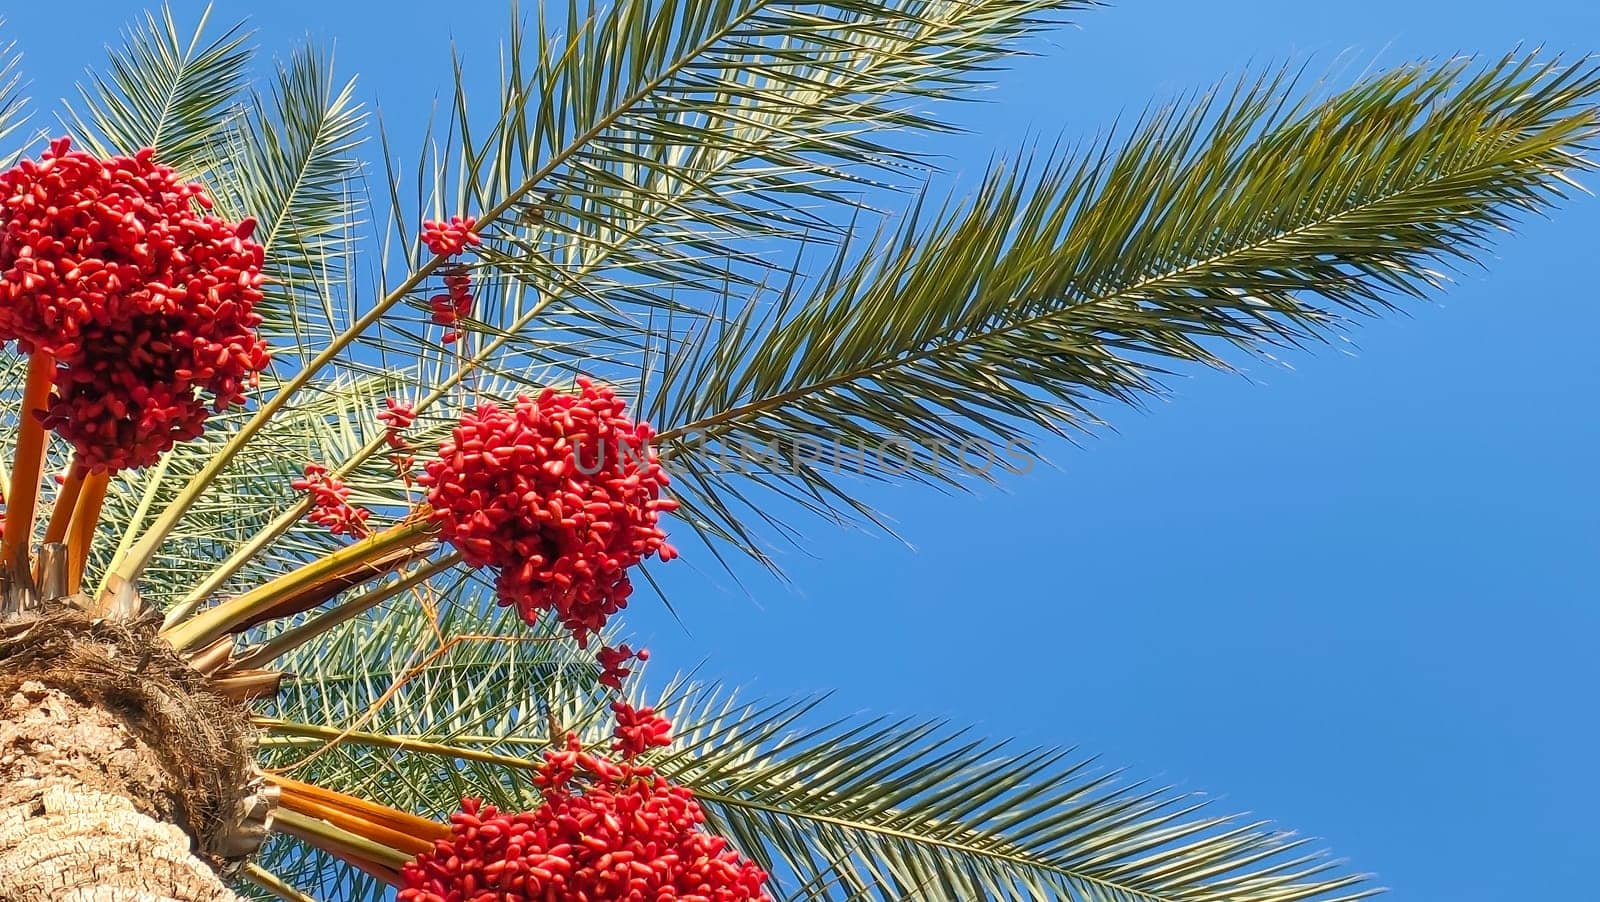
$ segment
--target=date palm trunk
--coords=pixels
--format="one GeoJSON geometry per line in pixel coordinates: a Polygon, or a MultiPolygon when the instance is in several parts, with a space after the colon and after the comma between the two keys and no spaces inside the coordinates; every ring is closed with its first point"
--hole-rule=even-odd
{"type": "Polygon", "coordinates": [[[211,689],[205,678],[158,636],[150,617],[111,618],[67,605],[53,605],[0,621],[0,902],[238,902],[226,878],[262,841],[275,797],[252,763],[253,740],[243,707],[211,689]]]}
{"type": "Polygon", "coordinates": [[[207,863],[192,853],[195,842],[177,823],[181,793],[157,752],[114,713],[80,703],[64,691],[27,680],[9,693],[0,722],[0,901],[19,902],[233,902],[237,899],[207,863]]]}

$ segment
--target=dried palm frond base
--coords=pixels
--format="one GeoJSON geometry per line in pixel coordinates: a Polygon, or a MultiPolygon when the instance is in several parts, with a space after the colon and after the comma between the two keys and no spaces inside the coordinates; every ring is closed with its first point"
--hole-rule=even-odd
{"type": "MultiPolygon", "coordinates": [[[[129,829],[183,832],[183,860],[171,866],[192,869],[191,853],[217,873],[202,876],[220,887],[216,874],[227,876],[260,845],[276,798],[253,763],[254,738],[243,704],[215,689],[210,680],[157,635],[158,617],[100,617],[63,600],[54,599],[0,621],[0,834],[28,836],[28,821],[66,817],[66,798],[118,799],[117,804],[87,811],[105,823],[74,825],[98,843],[118,841],[112,821],[129,829]]],[[[25,852],[0,842],[0,872],[30,864],[5,860],[25,852]]],[[[94,856],[103,866],[107,860],[101,848],[94,856]]],[[[212,898],[207,888],[194,898],[212,898]]]]}

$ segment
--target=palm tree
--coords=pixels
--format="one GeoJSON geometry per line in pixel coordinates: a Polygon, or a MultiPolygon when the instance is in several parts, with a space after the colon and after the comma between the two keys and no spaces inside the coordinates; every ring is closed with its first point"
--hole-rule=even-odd
{"type": "MultiPolygon", "coordinates": [[[[1186,795],[1119,779],[1066,751],[1017,748],[917,721],[828,722],[806,701],[762,703],[680,676],[644,697],[615,619],[631,566],[664,553],[658,523],[705,560],[768,557],[800,509],[834,521],[878,521],[853,492],[875,478],[965,485],[975,475],[890,446],[998,448],[1020,435],[1091,430],[1106,408],[1157,393],[1163,373],[1301,344],[1435,288],[1521,213],[1545,210],[1570,186],[1597,127],[1595,67],[1524,55],[1408,64],[1335,89],[1268,70],[1161,107],[1103,139],[1001,156],[970,196],[931,197],[918,141],[945,126],[927,106],[978,85],[1022,43],[1096,4],[1082,0],[622,0],[513,17],[489,109],[459,87],[413,168],[381,144],[380,169],[362,165],[374,126],[326,54],[308,46],[256,76],[245,31],[181,30],[168,10],[146,18],[58,117],[72,141],[39,156],[13,54],[0,61],[0,137],[9,139],[0,248],[7,509],[0,618],[0,899],[363,899],[504,873],[490,852],[541,880],[627,880],[639,823],[583,827],[607,857],[568,848],[515,852],[473,823],[545,825],[639,791],[698,812],[661,842],[713,851],[740,880],[759,867],[773,899],[1353,900],[1375,888],[1286,832],[1216,814],[1186,795]],[[659,726],[670,717],[672,737],[606,753],[608,735],[659,726]],[[578,446],[604,423],[618,454],[587,469],[578,446]],[[466,796],[523,816],[458,813],[466,796]],[[849,451],[844,472],[819,458],[818,447],[849,451]],[[274,351],[270,370],[252,356],[256,332],[274,351]],[[606,760],[572,765],[569,741],[606,760]]],[[[683,879],[684,860],[655,858],[638,879],[683,879]]]]}

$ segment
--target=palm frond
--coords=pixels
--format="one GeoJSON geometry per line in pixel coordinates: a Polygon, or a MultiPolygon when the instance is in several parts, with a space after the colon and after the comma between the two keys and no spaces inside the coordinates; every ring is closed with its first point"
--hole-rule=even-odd
{"type": "Polygon", "coordinates": [[[246,82],[249,59],[248,34],[238,24],[209,41],[202,36],[210,13],[209,6],[190,36],[184,37],[169,6],[163,6],[159,14],[146,13],[143,23],[128,30],[124,48],[111,54],[105,74],[90,73],[88,82],[79,86],[80,106],[68,108],[62,118],[80,144],[100,154],[129,153],[144,147],[154,147],[162,161],[188,174],[196,175],[210,158],[210,144],[226,128],[231,110],[246,82]]]}
{"type": "MultiPolygon", "coordinates": [[[[12,41],[0,41],[0,142],[5,142],[26,123],[28,116],[23,77],[20,70],[21,56],[12,41]]],[[[0,168],[6,168],[13,164],[21,149],[14,151],[0,151],[0,168]]],[[[0,18],[0,27],[4,26],[4,20],[0,18]]]]}
{"type": "MultiPolygon", "coordinates": [[[[1065,14],[1092,4],[1054,0],[898,0],[864,3],[845,0],[811,8],[753,0],[713,4],[690,0],[626,2],[596,13],[562,41],[544,41],[528,74],[511,71],[499,126],[475,140],[462,104],[460,204],[465,208],[487,207],[515,186],[515,172],[542,172],[535,197],[520,210],[534,219],[502,230],[503,241],[486,255],[495,269],[588,308],[675,307],[731,276],[754,277],[778,247],[805,236],[814,241],[835,238],[872,187],[920,170],[926,162],[909,145],[917,134],[950,129],[924,109],[931,98],[960,97],[1023,38],[1059,23],[1065,14]],[[595,63],[626,55],[620,68],[595,63]]],[[[514,322],[514,310],[497,318],[514,322]]]]}
{"type": "Polygon", "coordinates": [[[1009,743],[974,739],[933,722],[882,720],[817,724],[807,705],[749,706],[714,688],[680,684],[667,690],[680,728],[676,744],[657,766],[694,790],[719,831],[764,860],[780,882],[832,883],[805,898],[904,900],[986,899],[1135,900],[1143,902],[1361,899],[1375,892],[1362,877],[1341,870],[1306,842],[1259,823],[1216,814],[1197,796],[1122,778],[1069,751],[1015,748],[1009,743]]]}
{"type": "MultiPolygon", "coordinates": [[[[675,744],[651,760],[664,774],[695,791],[715,829],[770,869],[778,898],[825,900],[1061,899],[1130,902],[1330,902],[1360,899],[1376,892],[1363,878],[1340,868],[1305,842],[1261,823],[1214,814],[1201,797],[1122,778],[1069,751],[1016,749],[1010,743],[976,740],[932,722],[881,719],[858,722],[825,719],[814,700],[752,706],[719,689],[680,680],[669,684],[655,703],[678,724],[675,744]]],[[[291,762],[342,734],[347,740],[315,764],[319,781],[430,815],[453,809],[460,795],[482,795],[501,805],[530,808],[539,798],[526,781],[540,751],[570,729],[598,747],[608,742],[610,696],[591,681],[586,661],[552,669],[553,659],[519,660],[526,650],[485,645],[468,667],[432,670],[425,687],[395,703],[367,733],[344,734],[351,724],[345,697],[366,698],[393,679],[397,666],[379,665],[375,676],[305,657],[304,689],[285,701],[265,740],[279,762],[291,762]]],[[[377,887],[355,890],[322,864],[295,871],[300,888],[339,892],[341,899],[377,899],[377,887]]],[[[300,851],[283,848],[273,868],[293,868],[300,851]]],[[[362,636],[337,647],[335,662],[362,648],[362,636]]]]}
{"type": "Polygon", "coordinates": [[[1319,339],[1354,315],[1375,314],[1440,284],[1448,267],[1467,265],[1520,214],[1543,210],[1569,186],[1596,131],[1594,66],[1513,56],[1480,68],[1465,60],[1399,68],[1318,100],[1282,71],[1149,114],[1126,140],[995,166],[973,197],[932,211],[926,202],[896,229],[863,244],[872,254],[844,253],[809,285],[743,308],[670,349],[646,412],[655,423],[690,513],[707,536],[743,538],[739,524],[761,508],[760,486],[832,516],[859,516],[849,494],[849,474],[960,484],[969,471],[998,474],[998,451],[1030,428],[1065,433],[1094,429],[1106,402],[1140,402],[1175,365],[1230,366],[1229,348],[1254,354],[1319,339]],[[841,471],[806,445],[847,462],[841,471]],[[762,467],[742,462],[771,455],[762,467]]]}
{"type": "MultiPolygon", "coordinates": [[[[420,265],[414,223],[458,211],[474,211],[489,239],[471,270],[480,292],[467,331],[481,335],[462,369],[526,383],[552,364],[615,369],[607,378],[624,379],[636,367],[646,326],[634,309],[669,308],[704,314],[694,303],[720,297],[723,284],[762,278],[779,245],[835,240],[881,175],[922,171],[925,162],[913,147],[916,134],[949,129],[921,108],[933,99],[959,98],[1029,36],[1059,23],[1065,14],[1094,4],[1076,0],[845,0],[814,9],[763,0],[629,0],[572,11],[561,34],[540,13],[532,38],[515,18],[505,49],[499,102],[490,119],[469,102],[459,76],[448,125],[406,177],[390,170],[391,230],[407,277],[420,265]],[[482,221],[484,209],[499,214],[493,226],[482,221]]],[[[394,310],[379,323],[404,335],[364,337],[359,343],[391,352],[408,344],[433,359],[459,365],[453,352],[422,341],[426,290],[402,281],[411,293],[412,317],[394,310]]]]}
{"type": "Polygon", "coordinates": [[[270,338],[288,339],[289,348],[302,355],[345,325],[339,312],[350,294],[348,261],[363,208],[359,158],[366,118],[354,95],[355,81],[335,79],[331,54],[303,45],[278,67],[266,96],[254,91],[244,109],[213,142],[208,170],[221,211],[236,219],[251,215],[260,222],[256,236],[265,248],[266,297],[257,309],[265,318],[262,331],[270,338]]]}
{"type": "MultiPolygon", "coordinates": [[[[596,694],[598,672],[592,658],[576,650],[553,621],[529,630],[510,612],[493,607],[491,588],[471,573],[441,577],[419,591],[397,599],[329,635],[328,640],[283,659],[281,664],[295,675],[268,716],[329,729],[317,735],[272,729],[263,741],[266,765],[294,768],[293,776],[443,820],[466,795],[479,795],[510,807],[528,806],[535,793],[530,773],[485,762],[420,755],[352,740],[328,748],[329,739],[347,731],[488,750],[512,748],[532,757],[550,741],[549,723],[577,723],[578,715],[567,700],[596,694]]],[[[295,842],[279,837],[262,852],[261,862],[293,886],[326,902],[385,899],[384,887],[295,842]]]]}
{"type": "MultiPolygon", "coordinates": [[[[480,266],[553,272],[560,293],[548,291],[546,277],[513,279],[480,297],[483,342],[471,344],[465,362],[426,340],[426,280],[444,261],[420,258],[398,202],[395,222],[404,268],[372,306],[350,305],[352,321],[260,407],[117,565],[123,576],[136,576],[187,509],[272,416],[338,367],[401,350],[453,365],[443,382],[417,387],[426,405],[439,401],[469,371],[523,380],[550,361],[511,340],[532,328],[538,350],[553,342],[586,348],[597,334],[613,335],[624,349],[643,344],[615,326],[624,323],[587,286],[592,281],[546,262],[540,217],[560,234],[588,234],[604,248],[627,244],[613,277],[635,287],[665,277],[648,262],[661,255],[693,266],[675,271],[704,281],[706,246],[684,253],[696,221],[710,217],[712,235],[754,217],[788,233],[796,220],[783,202],[785,193],[816,199],[833,196],[816,182],[840,179],[840,156],[870,168],[897,156],[872,157],[860,139],[865,130],[932,124],[902,106],[940,85],[973,80],[999,56],[1005,41],[1038,28],[1053,11],[1081,8],[1080,0],[888,0],[842,0],[801,8],[776,0],[624,0],[609,7],[573,7],[564,40],[540,23],[538,44],[526,64],[516,31],[498,121],[482,138],[473,138],[465,115],[459,146],[418,171],[419,204],[474,214],[487,241],[480,266]],[[751,129],[731,156],[706,157],[699,144],[716,144],[742,121],[751,129]],[[682,167],[684,161],[728,172],[733,182],[682,167]],[[579,296],[591,314],[559,318],[579,296]],[[650,237],[656,218],[677,223],[650,237]],[[796,97],[812,104],[790,118],[796,97]],[[626,211],[642,203],[643,217],[626,211]]],[[[738,258],[747,264],[758,256],[748,248],[738,258]]]]}

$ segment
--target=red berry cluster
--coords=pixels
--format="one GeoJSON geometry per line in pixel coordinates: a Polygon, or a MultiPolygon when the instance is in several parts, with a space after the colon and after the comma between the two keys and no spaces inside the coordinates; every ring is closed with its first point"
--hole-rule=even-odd
{"type": "MultiPolygon", "coordinates": [[[[459,332],[453,327],[460,319],[470,316],[474,301],[471,291],[471,278],[463,268],[452,268],[444,273],[445,292],[433,295],[429,300],[432,323],[447,327],[440,340],[445,344],[451,344],[459,339],[459,332]]],[[[445,221],[424,220],[422,224],[422,240],[431,253],[446,258],[453,258],[464,252],[467,247],[480,244],[482,239],[473,231],[476,224],[475,218],[456,215],[445,221]]]]}
{"type": "Polygon", "coordinates": [[[176,443],[198,437],[210,413],[243,402],[245,390],[268,364],[268,350],[257,334],[263,248],[251,240],[255,221],[232,224],[205,212],[211,206],[200,185],[184,182],[175,170],[156,162],[150,149],[105,160],[74,150],[64,137],[52,143],[39,161],[27,160],[0,174],[0,343],[16,340],[22,353],[48,352],[58,365],[44,423],[73,444],[82,465],[100,471],[149,465],[176,443]]]}
{"type": "Polygon", "coordinates": [[[409,447],[403,433],[413,425],[417,417],[413,403],[400,401],[388,396],[385,400],[385,408],[377,414],[377,420],[385,425],[385,441],[392,448],[403,450],[409,447]]]}
{"type": "Polygon", "coordinates": [[[535,811],[508,815],[475,799],[463,799],[462,811],[452,817],[452,835],[404,866],[398,902],[500,902],[504,900],[592,900],[596,902],[767,902],[766,874],[721,838],[703,831],[704,813],[688,789],[673,785],[650,768],[627,760],[618,763],[585,751],[575,737],[569,737],[566,749],[547,752],[536,779],[546,801],[535,811]]]}
{"type": "Polygon", "coordinates": [[[616,719],[614,750],[625,759],[637,757],[649,749],[668,746],[671,742],[671,722],[651,708],[636,708],[620,700],[612,703],[611,708],[616,719]]]}
{"type": "Polygon", "coordinates": [[[423,220],[422,225],[421,239],[430,252],[438,256],[453,257],[463,253],[469,245],[479,245],[482,239],[474,232],[476,221],[474,217],[453,215],[446,221],[423,220]]]}
{"type": "Polygon", "coordinates": [[[510,409],[489,402],[466,414],[419,478],[443,538],[454,546],[469,565],[498,568],[497,589],[501,605],[514,606],[529,624],[543,611],[553,611],[583,646],[590,632],[600,630],[610,616],[625,606],[632,588],[626,570],[652,554],[668,561],[677,555],[657,522],[660,512],[675,510],[676,502],[659,496],[669,480],[648,446],[654,431],[625,417],[625,404],[611,388],[580,379],[577,395],[547,389],[536,398],[520,397],[510,409]]]}
{"type": "Polygon", "coordinates": [[[622,687],[622,681],[633,672],[629,665],[632,660],[643,662],[649,660],[649,651],[642,648],[635,652],[626,643],[618,647],[602,647],[595,656],[601,668],[601,675],[597,681],[601,684],[619,691],[622,687]]]}
{"type": "Polygon", "coordinates": [[[330,474],[326,467],[310,462],[304,468],[304,478],[293,480],[291,485],[296,491],[310,492],[314,505],[306,517],[312,522],[325,527],[334,535],[366,536],[370,532],[366,522],[371,514],[368,510],[352,506],[348,501],[350,491],[339,478],[330,474]]]}
{"type": "Polygon", "coordinates": [[[385,401],[385,409],[378,411],[377,418],[385,427],[384,439],[387,445],[396,452],[388,458],[390,462],[402,476],[408,480],[414,465],[414,458],[411,453],[411,445],[404,433],[413,425],[417,416],[412,402],[400,402],[389,396],[385,401]]]}
{"type": "Polygon", "coordinates": [[[441,341],[446,344],[454,343],[459,337],[459,332],[452,327],[461,319],[470,316],[475,300],[471,292],[471,280],[469,275],[464,272],[453,272],[443,276],[447,292],[430,297],[431,318],[433,323],[447,327],[447,331],[441,336],[441,341]]]}

